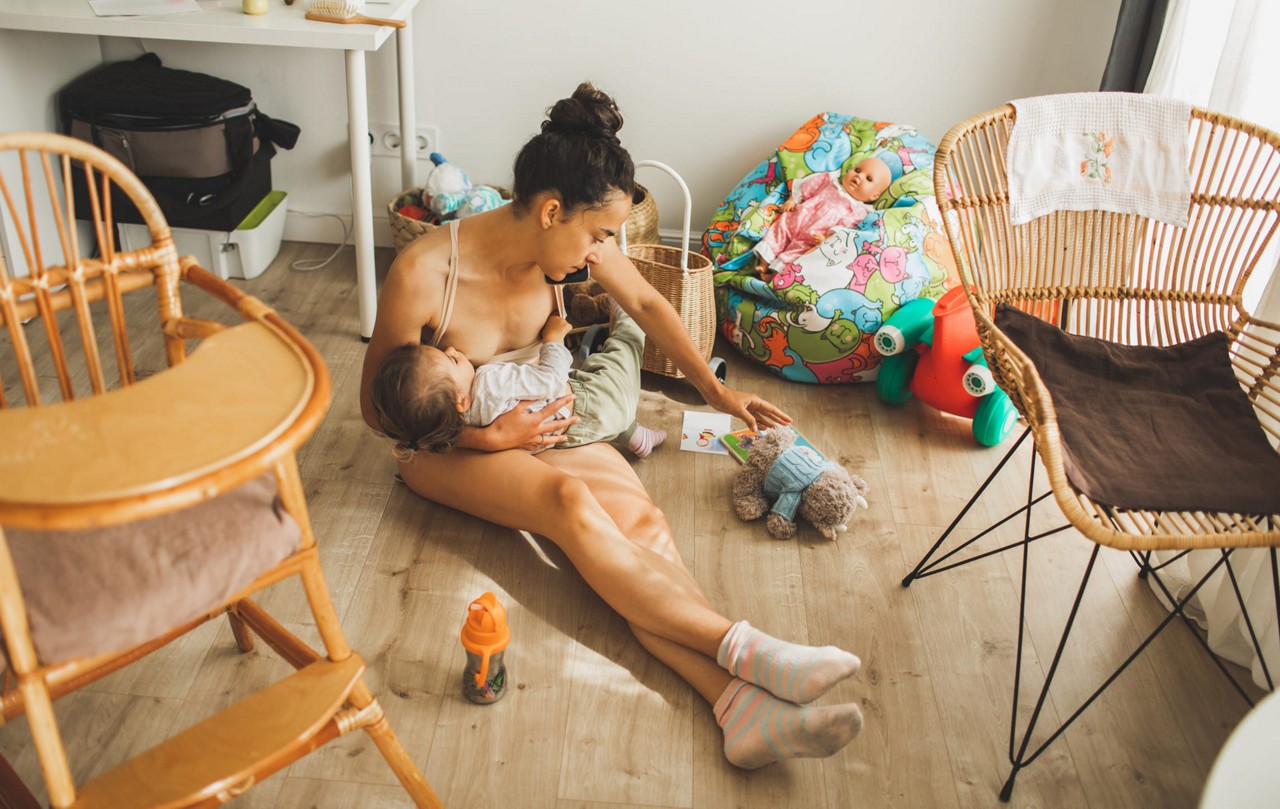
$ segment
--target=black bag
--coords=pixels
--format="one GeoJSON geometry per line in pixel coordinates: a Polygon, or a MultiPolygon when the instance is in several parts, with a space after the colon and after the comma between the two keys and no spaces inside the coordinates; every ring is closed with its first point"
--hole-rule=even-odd
{"type": "MultiPolygon", "coordinates": [[[[256,109],[250,90],[236,83],[199,73],[163,67],[155,54],[147,53],[133,61],[105,64],[73,80],[59,92],[58,107],[64,133],[99,146],[129,167],[151,191],[171,226],[227,231],[234,229],[271,189],[270,161],[277,146],[287,149],[295,145],[300,129],[291,123],[271,119],[256,109]]],[[[91,202],[82,171],[74,171],[73,178],[77,217],[91,218],[91,202]]],[[[114,221],[132,223],[144,221],[134,206],[116,189],[112,205],[114,221]]]]}

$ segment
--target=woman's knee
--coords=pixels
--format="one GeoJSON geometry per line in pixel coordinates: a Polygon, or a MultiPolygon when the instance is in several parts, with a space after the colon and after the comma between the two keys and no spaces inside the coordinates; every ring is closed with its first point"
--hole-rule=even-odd
{"type": "Polygon", "coordinates": [[[556,474],[551,481],[551,496],[557,504],[568,505],[580,503],[590,494],[586,483],[573,475],[556,474]]]}
{"type": "Polygon", "coordinates": [[[573,475],[559,474],[550,482],[548,498],[552,507],[552,513],[568,518],[581,518],[597,512],[603,515],[603,510],[586,483],[573,475]]]}

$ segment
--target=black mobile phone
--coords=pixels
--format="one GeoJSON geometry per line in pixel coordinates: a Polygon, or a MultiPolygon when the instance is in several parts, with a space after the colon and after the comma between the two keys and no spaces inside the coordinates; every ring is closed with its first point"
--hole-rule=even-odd
{"type": "Polygon", "coordinates": [[[555,285],[560,285],[584,282],[590,279],[590,266],[586,265],[570,273],[560,280],[556,280],[544,275],[544,278],[548,284],[555,285]]]}

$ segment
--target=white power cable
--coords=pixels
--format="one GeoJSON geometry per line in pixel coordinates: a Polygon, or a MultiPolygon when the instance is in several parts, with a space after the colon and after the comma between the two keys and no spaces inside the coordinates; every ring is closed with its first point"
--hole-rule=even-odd
{"type": "Polygon", "coordinates": [[[341,223],[343,230],[343,237],[341,243],[337,245],[332,253],[322,260],[318,259],[297,259],[289,265],[291,270],[303,272],[308,272],[321,269],[330,264],[337,255],[346,245],[351,232],[351,228],[346,220],[337,214],[327,213],[315,213],[300,211],[294,211],[302,215],[312,217],[330,217],[336,219],[341,223]]]}

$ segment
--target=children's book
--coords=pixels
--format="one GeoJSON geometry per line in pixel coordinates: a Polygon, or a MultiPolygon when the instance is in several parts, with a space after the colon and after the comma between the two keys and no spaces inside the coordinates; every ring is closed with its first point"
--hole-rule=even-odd
{"type": "Polygon", "coordinates": [[[731,418],[728,414],[699,411],[685,411],[682,432],[680,450],[718,454],[728,454],[721,441],[721,437],[731,428],[731,418]]]}
{"type": "MultiPolygon", "coordinates": [[[[720,440],[728,450],[730,455],[736,459],[739,463],[746,464],[751,445],[758,436],[760,432],[747,428],[726,433],[722,435],[720,440]]],[[[815,447],[802,435],[797,432],[797,445],[808,447],[818,454],[821,459],[825,456],[815,447]]]]}

